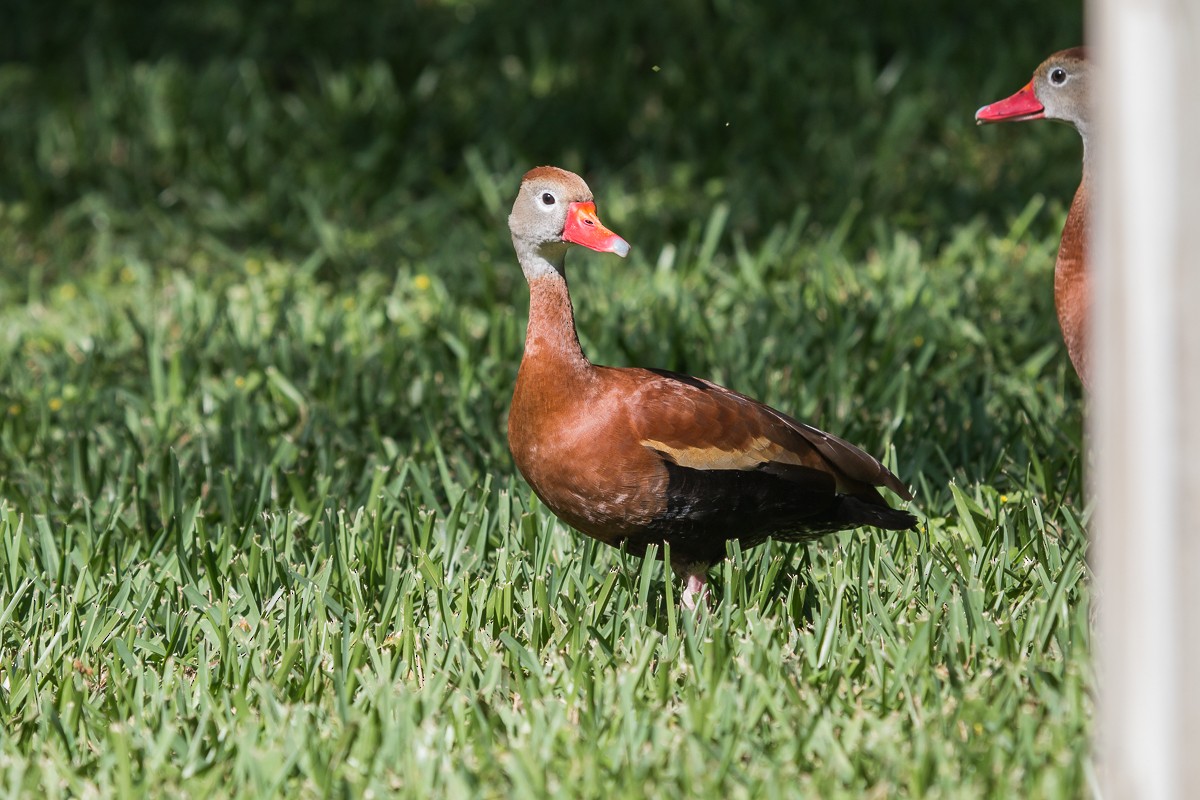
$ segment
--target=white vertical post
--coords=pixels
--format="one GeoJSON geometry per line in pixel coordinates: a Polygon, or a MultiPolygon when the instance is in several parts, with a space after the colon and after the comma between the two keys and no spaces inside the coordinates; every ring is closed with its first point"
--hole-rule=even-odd
{"type": "Polygon", "coordinates": [[[1091,404],[1090,449],[1096,459],[1092,485],[1097,501],[1094,533],[1097,574],[1099,717],[1096,745],[1099,774],[1105,798],[1200,798],[1200,342],[1200,38],[1200,4],[1193,0],[1089,0],[1091,57],[1098,69],[1093,98],[1097,155],[1093,230],[1095,383],[1091,404]]]}

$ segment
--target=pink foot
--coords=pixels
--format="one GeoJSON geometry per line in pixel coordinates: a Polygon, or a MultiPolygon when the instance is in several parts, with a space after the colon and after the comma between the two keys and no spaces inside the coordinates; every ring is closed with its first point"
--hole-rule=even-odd
{"type": "Polygon", "coordinates": [[[689,573],[681,600],[683,607],[689,610],[694,610],[701,604],[707,605],[707,594],[706,578],[704,574],[689,573]]]}

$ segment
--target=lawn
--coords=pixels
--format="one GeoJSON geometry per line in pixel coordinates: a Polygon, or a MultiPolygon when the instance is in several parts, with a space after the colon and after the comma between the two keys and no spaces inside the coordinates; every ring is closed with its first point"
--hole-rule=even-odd
{"type": "Polygon", "coordinates": [[[1078,178],[1079,141],[1065,127],[974,129],[974,108],[1019,88],[1044,53],[1079,41],[1079,12],[1026,1],[967,11],[942,0],[915,10],[687,1],[553,8],[527,1],[322,4],[78,3],[17,7],[0,39],[0,710],[0,790],[10,796],[289,796],[1068,797],[1088,794],[1094,689],[1081,395],[1054,322],[1050,274],[1066,204],[1078,178]],[[915,490],[918,532],[852,531],[809,544],[736,551],[713,571],[710,612],[682,614],[670,571],[591,543],[553,518],[515,472],[505,441],[506,412],[521,354],[528,298],[504,222],[523,170],[543,162],[578,170],[591,182],[603,220],[634,245],[628,260],[575,251],[568,262],[582,345],[596,363],[666,367],[711,378],[836,433],[878,455],[915,490]]]}

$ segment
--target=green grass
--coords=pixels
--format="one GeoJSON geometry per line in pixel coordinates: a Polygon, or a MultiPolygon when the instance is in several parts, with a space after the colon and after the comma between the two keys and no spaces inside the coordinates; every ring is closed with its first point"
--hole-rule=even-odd
{"type": "Polygon", "coordinates": [[[940,45],[956,7],[934,3],[921,31],[901,11],[879,12],[872,27],[837,26],[844,12],[678,2],[675,37],[641,6],[595,8],[590,25],[492,3],[393,4],[342,17],[319,10],[213,3],[200,15],[82,3],[75,14],[17,13],[0,87],[0,438],[0,792],[13,796],[533,796],[1078,796],[1088,793],[1093,673],[1080,401],[1055,325],[1049,276],[1078,150],[1066,131],[975,131],[973,108],[1021,85],[1042,53],[1037,42],[997,46],[1003,69],[970,42],[974,25],[1026,22],[1043,4],[1016,4],[959,27],[960,44],[940,45]],[[917,491],[918,533],[850,532],[799,548],[772,544],[738,553],[714,570],[711,613],[680,614],[677,585],[661,567],[585,541],[541,507],[511,465],[503,431],[523,342],[526,295],[503,221],[523,168],[548,161],[586,171],[604,221],[635,245],[629,260],[573,252],[568,264],[584,348],[597,362],[685,369],[758,397],[879,453],[917,491]]]}

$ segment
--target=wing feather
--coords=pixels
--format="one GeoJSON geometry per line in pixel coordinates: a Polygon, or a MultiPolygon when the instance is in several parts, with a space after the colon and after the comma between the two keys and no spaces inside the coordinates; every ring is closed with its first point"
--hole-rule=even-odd
{"type": "Polygon", "coordinates": [[[804,476],[811,478],[814,470],[832,477],[839,493],[878,495],[871,487],[885,486],[906,500],[912,497],[904,484],[875,458],[846,441],[794,419],[762,403],[708,381],[663,370],[629,370],[641,374],[637,391],[630,395],[631,415],[642,444],[676,465],[701,470],[748,470],[763,469],[804,482],[804,476]]]}

